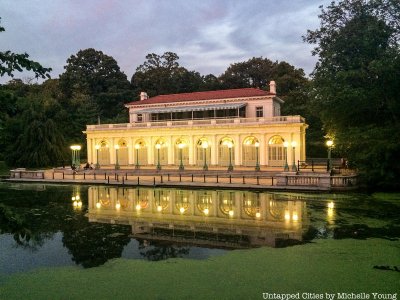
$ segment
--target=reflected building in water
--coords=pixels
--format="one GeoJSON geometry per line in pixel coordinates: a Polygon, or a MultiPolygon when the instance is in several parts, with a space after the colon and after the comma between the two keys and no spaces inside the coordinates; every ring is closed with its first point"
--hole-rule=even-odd
{"type": "Polygon", "coordinates": [[[303,230],[307,227],[308,222],[306,217],[305,202],[296,199],[280,200],[278,195],[270,193],[260,193],[240,191],[219,190],[221,191],[135,188],[99,187],[90,187],[88,193],[88,217],[91,222],[131,225],[133,238],[151,241],[161,241],[186,245],[232,249],[265,246],[277,247],[302,241],[303,230]]]}

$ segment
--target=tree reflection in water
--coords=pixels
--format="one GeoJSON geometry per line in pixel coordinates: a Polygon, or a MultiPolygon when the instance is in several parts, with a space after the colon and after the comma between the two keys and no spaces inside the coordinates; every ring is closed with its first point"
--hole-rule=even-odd
{"type": "Polygon", "coordinates": [[[12,234],[16,247],[36,251],[42,247],[47,239],[52,239],[54,234],[61,231],[63,235],[63,245],[72,256],[71,260],[85,268],[98,266],[113,258],[120,257],[124,247],[129,243],[131,230],[130,226],[106,224],[90,224],[86,216],[87,190],[83,190],[81,194],[83,205],[80,209],[74,209],[71,204],[71,187],[48,187],[44,190],[33,190],[33,185],[27,190],[0,189],[0,234],[12,234]]]}
{"type": "Polygon", "coordinates": [[[144,239],[138,239],[139,245],[140,255],[151,261],[158,261],[167,259],[172,258],[179,258],[189,254],[190,248],[188,247],[174,246],[169,243],[165,243],[157,241],[153,241],[149,242],[144,239]]]}

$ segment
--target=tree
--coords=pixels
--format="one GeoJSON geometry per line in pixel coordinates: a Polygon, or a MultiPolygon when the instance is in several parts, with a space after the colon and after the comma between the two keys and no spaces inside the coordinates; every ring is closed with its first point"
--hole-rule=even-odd
{"type": "Polygon", "coordinates": [[[268,85],[271,80],[277,81],[277,93],[282,97],[286,96],[289,92],[298,88],[307,82],[303,69],[298,69],[284,61],[280,62],[273,62],[267,58],[259,57],[254,57],[248,61],[231,64],[228,68],[219,78],[225,88],[241,88],[252,87],[264,89],[268,89],[268,85]]]}
{"type": "Polygon", "coordinates": [[[203,77],[198,72],[190,71],[185,68],[180,66],[178,62],[179,57],[176,53],[170,52],[165,52],[162,56],[153,53],[146,55],[146,61],[136,69],[135,73],[132,77],[131,82],[135,90],[135,94],[139,95],[141,91],[146,91],[150,97],[162,94],[166,94],[192,92],[197,91],[215,89],[216,84],[211,84],[211,79],[210,75],[203,77]]]}
{"type": "Polygon", "coordinates": [[[399,140],[400,94],[400,51],[399,47],[400,25],[400,5],[398,1],[386,0],[365,1],[361,0],[344,0],[337,3],[333,2],[326,9],[322,8],[320,28],[307,33],[303,40],[316,45],[312,54],[320,56],[313,74],[313,97],[312,110],[321,117],[327,137],[335,138],[336,150],[341,155],[348,156],[350,163],[357,169],[367,185],[377,187],[395,187],[395,179],[400,175],[400,165],[395,154],[400,152],[399,140]]]}
{"type": "Polygon", "coordinates": [[[14,118],[7,121],[5,132],[6,150],[4,154],[7,164],[11,166],[37,167],[50,166],[55,166],[65,159],[67,154],[66,151],[67,147],[59,126],[62,125],[55,122],[57,113],[60,108],[57,103],[46,103],[43,101],[28,101],[24,99],[19,99],[18,107],[21,113],[14,118]]]}
{"type": "MultiPolygon", "coordinates": [[[[50,78],[49,72],[51,72],[52,68],[45,68],[39,63],[35,61],[29,59],[29,55],[26,53],[20,54],[14,53],[9,50],[2,52],[0,50],[0,76],[7,75],[13,77],[15,71],[23,72],[23,69],[34,72],[36,78],[50,78]]],[[[0,32],[5,31],[4,27],[0,26],[0,32]]]]}
{"type": "Polygon", "coordinates": [[[125,113],[124,103],[127,102],[132,95],[132,90],[125,74],[120,69],[114,58],[92,48],[81,50],[75,55],[73,55],[67,60],[67,64],[64,68],[65,72],[60,75],[60,88],[66,98],[74,100],[78,99],[82,100],[87,99],[94,102],[98,107],[98,115],[107,118],[112,118],[121,113],[125,113]]]}

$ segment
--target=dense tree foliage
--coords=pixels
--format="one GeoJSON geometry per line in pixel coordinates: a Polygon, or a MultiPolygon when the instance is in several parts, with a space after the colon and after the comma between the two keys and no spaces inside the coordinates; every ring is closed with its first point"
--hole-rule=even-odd
{"type": "MultiPolygon", "coordinates": [[[[13,77],[15,71],[22,72],[24,69],[30,71],[34,72],[36,78],[40,77],[43,78],[50,78],[49,72],[53,69],[44,67],[39,63],[29,59],[29,55],[26,53],[20,54],[14,53],[9,50],[6,51],[0,51],[0,76],[7,75],[13,77]]],[[[6,31],[4,27],[0,26],[0,32],[6,31]]]]}
{"type": "Polygon", "coordinates": [[[179,57],[176,53],[170,52],[165,52],[162,56],[153,53],[146,55],[146,61],[136,69],[136,71],[132,77],[131,82],[135,91],[135,95],[139,95],[141,91],[146,91],[150,97],[162,94],[181,93],[199,91],[220,89],[221,87],[219,81],[214,75],[210,74],[202,77],[199,72],[190,71],[185,68],[180,66],[178,61],[179,57]]]}
{"type": "Polygon", "coordinates": [[[4,129],[1,134],[5,149],[4,154],[6,162],[12,166],[38,167],[45,166],[53,166],[61,163],[67,157],[65,139],[62,131],[63,121],[62,110],[60,105],[55,99],[43,97],[42,86],[35,85],[26,90],[26,86],[22,83],[18,83],[7,87],[9,89],[0,93],[0,100],[8,103],[12,102],[12,110],[3,110],[3,119],[4,129]]]}
{"type": "Polygon", "coordinates": [[[92,48],[81,50],[75,55],[72,55],[67,61],[64,73],[60,75],[60,88],[66,99],[72,102],[76,102],[91,106],[95,106],[99,116],[106,119],[112,119],[125,113],[123,104],[129,100],[132,96],[132,91],[126,76],[120,69],[114,58],[92,48]]]}
{"type": "Polygon", "coordinates": [[[395,187],[397,178],[400,174],[400,163],[396,157],[400,151],[400,126],[399,122],[400,112],[400,50],[399,46],[400,26],[400,5],[398,1],[390,0],[365,1],[361,0],[346,0],[330,4],[320,15],[321,27],[314,31],[309,31],[305,39],[309,43],[316,44],[313,54],[320,57],[313,74],[312,110],[321,117],[327,137],[334,138],[337,152],[348,157],[350,163],[359,170],[362,177],[369,186],[395,187]]]}

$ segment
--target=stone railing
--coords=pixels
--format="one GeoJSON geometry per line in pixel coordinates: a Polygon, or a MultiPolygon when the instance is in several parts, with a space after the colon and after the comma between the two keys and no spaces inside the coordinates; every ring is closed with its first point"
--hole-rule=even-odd
{"type": "Polygon", "coordinates": [[[27,170],[24,168],[17,168],[19,169],[10,170],[10,178],[29,179],[44,179],[45,177],[45,171],[43,170],[37,170],[35,171],[27,170]]]}
{"type": "Polygon", "coordinates": [[[344,176],[342,175],[332,176],[328,173],[307,173],[286,172],[276,175],[277,182],[276,186],[284,186],[295,189],[298,188],[302,188],[306,189],[309,188],[328,191],[333,190],[348,190],[357,188],[357,175],[344,176]]]}
{"type": "Polygon", "coordinates": [[[234,124],[249,124],[247,125],[256,124],[265,124],[288,123],[304,123],[305,119],[300,116],[277,116],[279,117],[259,118],[235,118],[213,119],[204,119],[182,120],[160,121],[133,123],[110,124],[92,125],[87,125],[87,130],[107,130],[124,129],[135,128],[168,127],[182,127],[205,126],[225,125],[234,124]]]}

